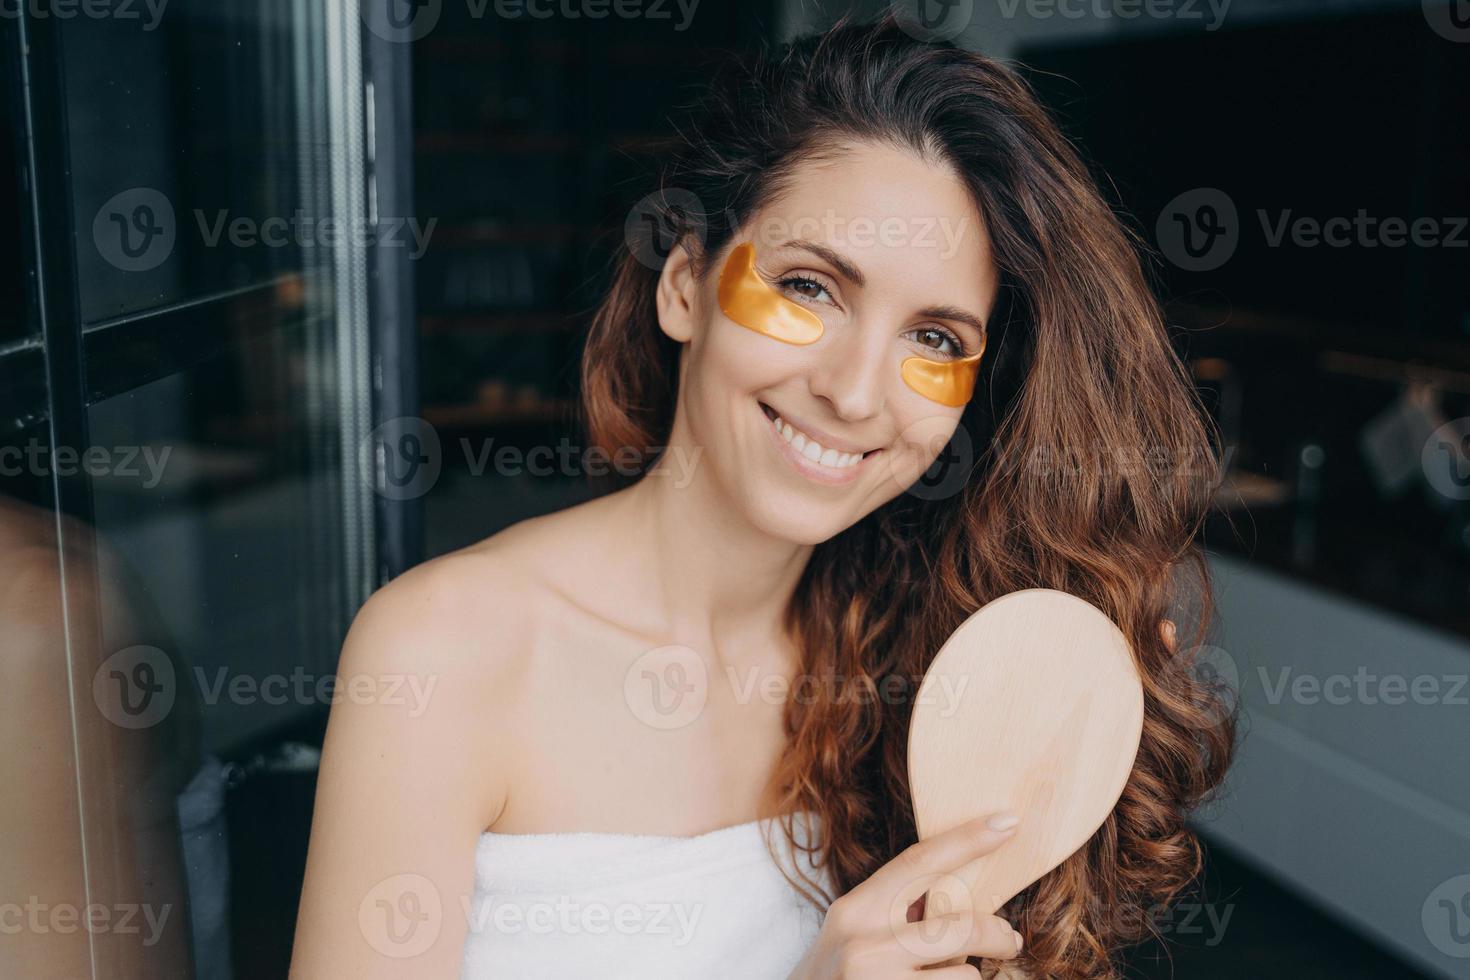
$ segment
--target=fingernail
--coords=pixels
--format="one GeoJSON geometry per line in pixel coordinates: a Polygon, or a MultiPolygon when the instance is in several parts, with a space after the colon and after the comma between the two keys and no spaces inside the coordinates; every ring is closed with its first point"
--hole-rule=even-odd
{"type": "Polygon", "coordinates": [[[1013,936],[1015,944],[1015,948],[1018,955],[1021,951],[1023,946],[1023,940],[1021,934],[1018,932],[1013,931],[1013,936]]]}
{"type": "Polygon", "coordinates": [[[1011,829],[1019,824],[1020,820],[1019,816],[1012,812],[1007,811],[991,815],[985,823],[989,829],[999,832],[1011,829]]]}

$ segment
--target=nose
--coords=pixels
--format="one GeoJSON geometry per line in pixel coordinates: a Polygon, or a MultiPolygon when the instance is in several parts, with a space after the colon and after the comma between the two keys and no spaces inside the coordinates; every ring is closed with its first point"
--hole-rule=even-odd
{"type": "Polygon", "coordinates": [[[829,403],[836,415],[846,421],[855,422],[875,417],[884,409],[889,374],[897,369],[890,363],[892,348],[876,331],[862,331],[854,323],[812,352],[818,356],[809,376],[809,389],[813,395],[829,403]]]}

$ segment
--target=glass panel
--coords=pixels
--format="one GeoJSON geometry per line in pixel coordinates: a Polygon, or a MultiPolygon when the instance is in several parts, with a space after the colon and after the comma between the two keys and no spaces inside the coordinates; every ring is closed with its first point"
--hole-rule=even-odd
{"type": "MultiPolygon", "coordinates": [[[[57,447],[43,418],[0,418],[0,450],[36,447],[0,495],[0,629],[6,637],[3,719],[25,733],[0,739],[11,785],[26,785],[0,805],[5,893],[35,894],[41,906],[130,916],[134,928],[0,930],[0,975],[143,978],[284,976],[311,801],[294,782],[272,779],[285,752],[308,777],[332,695],[331,677],[348,619],[374,583],[372,467],[359,467],[370,405],[366,285],[366,129],[357,16],[352,5],[281,0],[172,0],[166,5],[134,5],[137,17],[85,15],[24,23],[59,39],[66,131],[37,137],[38,172],[64,184],[75,218],[65,230],[41,222],[41,238],[73,240],[81,329],[72,332],[59,312],[44,334],[23,301],[0,327],[0,367],[13,323],[28,362],[11,373],[32,386],[57,364],[80,362],[80,383],[53,406],[57,447]],[[71,512],[59,517],[48,490],[55,482],[71,512]]],[[[19,284],[30,274],[43,294],[68,278],[66,269],[39,269],[24,258],[23,215],[10,215],[19,284]]],[[[32,84],[51,86],[56,66],[31,56],[32,84]]]]}
{"type": "Polygon", "coordinates": [[[321,38],[302,37],[304,22],[279,0],[172,0],[150,30],[150,18],[80,17],[64,22],[67,123],[72,147],[72,189],[83,322],[88,324],[260,284],[301,268],[303,250],[314,246],[322,214],[312,212],[301,168],[323,149],[304,142],[326,134],[311,133],[298,103],[303,94],[317,90],[321,38]],[[305,67],[295,60],[315,42],[317,59],[305,67]]]}
{"type": "MultiPolygon", "coordinates": [[[[0,228],[8,230],[0,244],[0,358],[37,334],[37,326],[26,299],[25,264],[22,259],[23,243],[18,235],[8,233],[9,229],[19,229],[21,221],[19,189],[22,185],[20,173],[20,142],[11,135],[19,132],[15,99],[0,98],[0,228]]],[[[9,31],[0,31],[0,44],[5,45],[4,74],[0,81],[12,91],[19,91],[16,82],[18,66],[9,53],[14,40],[9,31]]],[[[0,374],[0,381],[7,380],[0,374]]]]}

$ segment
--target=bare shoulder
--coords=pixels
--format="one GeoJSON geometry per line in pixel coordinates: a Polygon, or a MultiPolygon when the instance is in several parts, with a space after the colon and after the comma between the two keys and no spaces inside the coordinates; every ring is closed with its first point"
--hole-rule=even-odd
{"type": "Polygon", "coordinates": [[[605,497],[549,514],[523,520],[477,543],[418,565],[376,592],[357,614],[344,647],[343,669],[432,671],[447,681],[493,698],[504,709],[514,698],[527,653],[564,604],[567,585],[563,577],[567,566],[575,564],[579,540],[584,543],[605,497]]]}

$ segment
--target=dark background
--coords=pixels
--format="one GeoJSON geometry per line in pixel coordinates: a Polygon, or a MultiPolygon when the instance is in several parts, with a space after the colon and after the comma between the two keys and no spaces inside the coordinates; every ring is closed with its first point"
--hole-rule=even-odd
{"type": "MultiPolygon", "coordinates": [[[[410,44],[374,36],[334,3],[174,0],[158,30],[89,19],[0,18],[5,70],[0,112],[0,428],[0,445],[172,446],[175,463],[166,482],[25,470],[0,476],[0,497],[32,509],[26,531],[59,556],[79,541],[100,592],[148,594],[160,621],[156,636],[177,664],[260,679],[299,669],[330,674],[348,621],[369,592],[410,565],[590,494],[584,477],[477,472],[477,452],[582,443],[574,412],[581,338],[678,106],[696,98],[714,61],[831,22],[843,9],[795,2],[702,3],[685,29],[672,18],[475,17],[466,3],[445,0],[434,28],[410,44]],[[382,248],[203,246],[192,211],[284,216],[299,208],[413,218],[433,231],[422,257],[382,248]],[[173,203],[178,243],[164,262],[142,273],[120,269],[94,240],[93,219],[108,200],[145,186],[173,203]],[[403,434],[436,436],[435,475],[406,493],[384,490],[403,434]],[[128,564],[126,584],[93,567],[105,551],[128,564]],[[59,513],[96,532],[100,545],[52,518],[59,513]]],[[[1257,666],[1457,675],[1470,670],[1470,439],[1434,454],[1436,430],[1470,417],[1470,230],[1454,222],[1470,214],[1470,11],[1465,4],[1235,2],[1213,26],[1186,2],[1126,18],[1127,4],[972,3],[957,42],[1016,62],[1093,166],[1104,192],[1138,236],[1178,346],[1223,434],[1228,478],[1203,539],[1222,576],[1223,650],[1242,687],[1249,746],[1225,795],[1200,821],[1211,851],[1202,886],[1158,921],[1164,938],[1129,955],[1130,977],[1470,977],[1470,884],[1459,909],[1430,889],[1470,871],[1470,709],[1447,704],[1396,713],[1380,706],[1275,704],[1250,687],[1257,666]],[[1460,244],[1273,245],[1258,218],[1352,218],[1360,209],[1377,220],[1431,218],[1460,244]],[[1187,226],[1208,255],[1193,257],[1167,229],[1187,226]]],[[[225,829],[207,831],[228,856],[229,948],[217,947],[237,978],[285,976],[327,706],[223,702],[186,719],[200,756],[218,760],[225,829]]],[[[90,677],[85,650],[35,669],[90,677]]]]}

